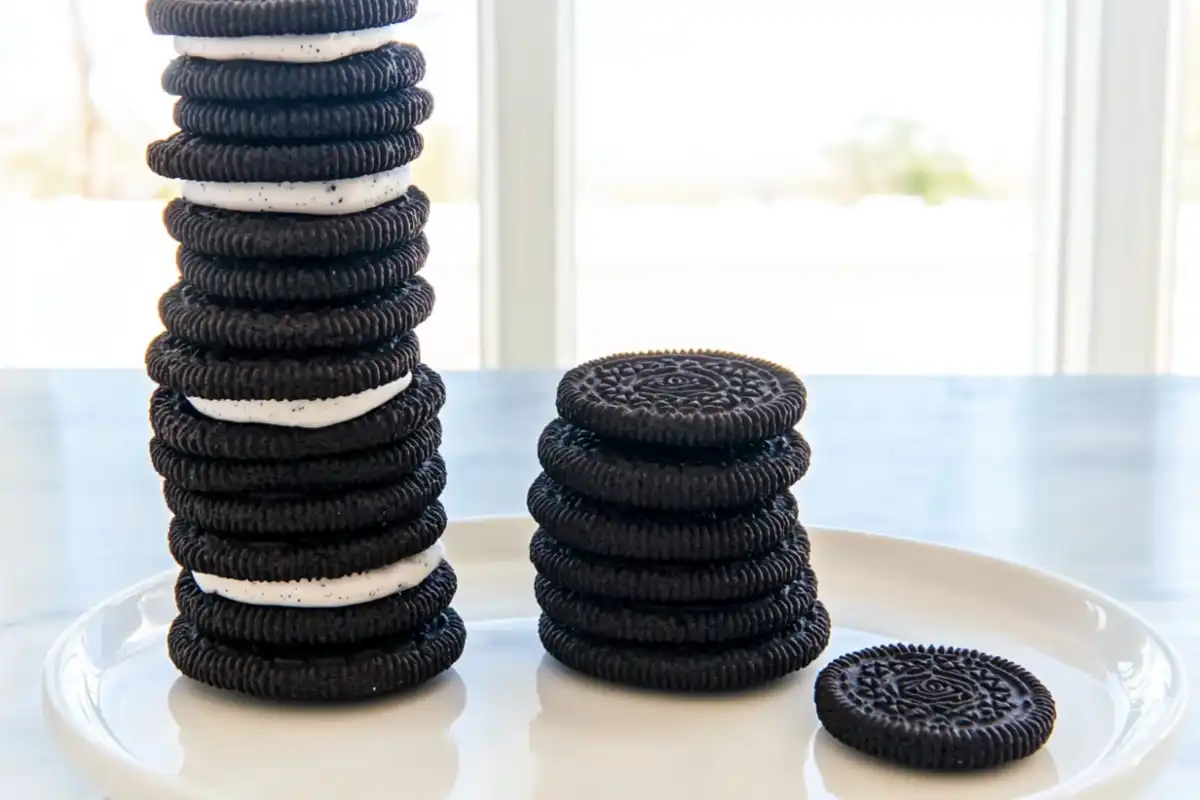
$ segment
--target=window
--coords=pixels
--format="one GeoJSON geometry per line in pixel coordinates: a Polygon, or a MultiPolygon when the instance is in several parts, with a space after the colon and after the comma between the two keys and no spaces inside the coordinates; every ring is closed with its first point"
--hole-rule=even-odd
{"type": "Polygon", "coordinates": [[[1181,79],[1178,85],[1180,108],[1176,194],[1179,202],[1176,215],[1173,246],[1175,260],[1174,289],[1172,298],[1171,365],[1173,373],[1200,375],[1200,244],[1200,2],[1189,0],[1182,38],[1181,79]]]}
{"type": "MultiPolygon", "coordinates": [[[[53,0],[0,10],[0,367],[141,367],[146,346],[162,328],[156,312],[158,296],[179,278],[174,266],[176,244],[162,228],[162,207],[177,190],[145,167],[145,145],[172,132],[171,109],[174,99],[162,92],[158,77],[174,53],[170,38],[150,36],[141,3],[118,0],[53,0]],[[53,51],[30,30],[68,31],[53,51]]],[[[473,0],[444,0],[426,3],[406,30],[427,55],[428,71],[424,86],[436,95],[436,115],[422,129],[427,145],[414,178],[435,200],[428,231],[433,249],[425,273],[437,289],[436,313],[421,330],[424,359],[440,369],[473,369],[480,365],[478,202],[477,184],[478,84],[476,7],[473,0]]]]}
{"type": "Polygon", "coordinates": [[[577,183],[576,216],[578,358],[657,345],[721,347],[763,354],[820,373],[1025,373],[1034,368],[1034,207],[1040,114],[1043,17],[1040,0],[844,0],[840,3],[750,0],[731,12],[728,3],[705,0],[580,0],[576,6],[577,183]]]}
{"type": "MultiPolygon", "coordinates": [[[[750,0],[733,6],[713,0],[424,0],[406,35],[426,51],[436,108],[416,178],[434,197],[427,274],[438,291],[438,309],[421,330],[426,359],[439,368],[550,368],[610,351],[665,346],[719,346],[775,357],[805,373],[1007,373],[1200,371],[1200,252],[1193,236],[1197,76],[1196,4],[1116,0],[750,0]]],[[[171,130],[170,99],[158,86],[172,43],[149,35],[140,2],[51,0],[0,12],[0,366],[140,367],[145,346],[159,329],[156,298],[175,279],[174,248],[161,225],[161,205],[176,189],[144,168],[144,145],[171,130]],[[52,53],[28,30],[67,30],[52,53]]]]}

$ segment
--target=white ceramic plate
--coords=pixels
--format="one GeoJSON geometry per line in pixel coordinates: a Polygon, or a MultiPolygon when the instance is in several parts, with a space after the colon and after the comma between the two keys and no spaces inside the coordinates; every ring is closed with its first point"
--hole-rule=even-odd
{"type": "Polygon", "coordinates": [[[822,662],[849,650],[893,640],[973,646],[1020,662],[1039,676],[1057,697],[1060,721],[1046,749],[1014,767],[977,776],[928,776],[891,768],[852,753],[821,732],[811,704],[812,682],[820,664],[768,690],[732,697],[667,697],[610,687],[565,671],[543,653],[536,635],[527,543],[534,525],[525,518],[454,522],[445,538],[461,583],[455,606],[469,623],[469,647],[453,671],[413,694],[349,708],[311,709],[259,703],[220,694],[178,676],[165,654],[164,636],[174,614],[173,572],[134,586],[80,618],[55,645],[46,660],[44,694],[47,719],[70,757],[114,800],[332,798],[539,800],[854,798],[1003,798],[1080,795],[1127,798],[1156,770],[1185,705],[1186,679],[1178,657],[1141,619],[1120,604],[1065,580],[990,558],[910,541],[832,530],[811,530],[820,595],[831,611],[836,632],[822,662]]]}

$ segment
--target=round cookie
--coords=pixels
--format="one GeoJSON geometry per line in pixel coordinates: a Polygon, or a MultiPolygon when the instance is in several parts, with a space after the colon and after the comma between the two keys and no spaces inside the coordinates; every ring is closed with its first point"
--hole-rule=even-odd
{"type": "Polygon", "coordinates": [[[807,399],[806,385],[792,372],[769,361],[721,351],[669,351],[612,355],[587,362],[568,370],[557,387],[556,405],[560,418],[600,436],[639,444],[678,447],[731,447],[780,436],[795,427],[804,415],[807,399]]]}
{"type": "Polygon", "coordinates": [[[167,178],[208,182],[329,182],[386,172],[410,163],[419,156],[423,148],[423,136],[414,129],[377,138],[308,143],[278,142],[257,143],[206,138],[181,131],[148,145],[147,164],[153,172],[167,178]]]}
{"type": "Polygon", "coordinates": [[[334,259],[356,254],[389,250],[411,240],[421,233],[429,217],[430,200],[424,192],[412,185],[403,197],[352,214],[342,215],[314,215],[234,211],[199,205],[176,197],[164,209],[164,224],[170,236],[188,248],[202,254],[247,259],[334,259]]]}
{"type": "Polygon", "coordinates": [[[417,47],[409,44],[389,44],[376,50],[355,54],[335,61],[315,63],[284,63],[249,60],[219,61],[181,55],[169,63],[162,76],[162,88],[169,95],[229,102],[254,102],[288,100],[340,99],[380,95],[415,86],[424,79],[426,66],[425,58],[417,47]]]}
{"type": "Polygon", "coordinates": [[[435,455],[421,466],[394,483],[371,487],[355,487],[327,492],[210,494],[189,491],[164,481],[164,496],[171,513],[197,525],[235,537],[279,539],[298,534],[316,534],[351,531],[385,523],[411,516],[438,499],[446,484],[445,464],[440,455],[435,455]]]}
{"type": "Polygon", "coordinates": [[[319,575],[344,575],[378,569],[425,551],[436,543],[446,528],[447,516],[441,503],[435,501],[416,514],[391,522],[356,531],[313,537],[288,537],[288,541],[248,541],[213,532],[178,517],[172,518],[168,531],[168,545],[173,559],[186,570],[244,580],[292,581],[319,575]]]}
{"type": "Polygon", "coordinates": [[[814,692],[818,718],[831,736],[854,749],[891,762],[921,770],[986,770],[1032,755],[1048,741],[1056,720],[1056,707],[1050,691],[1027,670],[1003,658],[960,648],[891,644],[846,654],[827,665],[818,676],[814,692]]]}
{"type": "Polygon", "coordinates": [[[434,308],[435,294],[432,286],[421,277],[414,278],[385,291],[323,306],[251,308],[233,306],[213,300],[186,283],[178,283],[161,296],[159,304],[160,317],[168,333],[183,342],[204,347],[276,352],[363,348],[400,337],[427,320],[434,308]]]}
{"type": "Polygon", "coordinates": [[[237,647],[205,638],[187,618],[181,615],[174,621],[168,633],[168,655],[183,675],[216,688],[271,700],[339,702],[362,699],[411,689],[448,670],[464,652],[467,634],[463,621],[453,609],[448,609],[416,632],[356,646],[345,645],[315,649],[244,645],[237,647]]]}
{"type": "Polygon", "coordinates": [[[392,339],[354,350],[307,354],[302,360],[285,354],[205,350],[166,333],[158,335],[149,346],[146,358],[147,372],[152,380],[190,397],[226,400],[306,400],[354,395],[401,379],[420,363],[420,347],[416,334],[410,331],[392,339]]]}
{"type": "Polygon", "coordinates": [[[382,27],[406,21],[416,14],[419,0],[289,0],[282,2],[255,0],[148,0],[146,14],[153,34],[199,37],[232,37],[322,34],[382,27]]]}
{"type": "Polygon", "coordinates": [[[810,544],[804,529],[797,523],[792,534],[773,550],[756,558],[716,562],[683,564],[624,561],[591,555],[575,550],[555,540],[543,529],[536,530],[530,541],[530,559],[538,574],[560,587],[593,597],[627,601],[680,604],[729,602],[764,596],[777,591],[801,578],[808,564],[810,544]]]}
{"type": "Polygon", "coordinates": [[[384,446],[412,435],[434,419],[445,403],[446,393],[441,376],[423,363],[413,368],[410,386],[390,401],[364,415],[330,427],[306,428],[224,422],[200,415],[179,392],[160,387],[151,395],[150,422],[155,436],[174,450],[199,457],[243,461],[289,461],[333,456],[384,446]]]}
{"type": "Polygon", "coordinates": [[[244,604],[202,591],[188,571],[182,571],[176,583],[175,596],[178,608],[201,635],[218,641],[281,646],[314,646],[349,645],[408,633],[429,623],[450,606],[457,589],[457,578],[449,563],[443,561],[433,573],[414,588],[366,603],[333,608],[303,608],[244,604]]]}
{"type": "Polygon", "coordinates": [[[341,102],[313,101],[242,104],[221,103],[197,98],[179,98],[174,107],[174,121],[182,131],[202,136],[255,141],[268,140],[348,140],[372,138],[409,130],[427,121],[433,113],[433,96],[422,87],[410,87],[378,96],[353,99],[341,102]]]}
{"type": "Polygon", "coordinates": [[[817,598],[817,578],[807,566],[799,579],[768,595],[750,600],[716,605],[631,605],[626,602],[594,598],[563,588],[540,576],[535,579],[535,600],[548,617],[572,630],[601,639],[656,644],[717,644],[767,636],[793,625],[811,610],[817,598]]]}
{"type": "Polygon", "coordinates": [[[555,539],[575,549],[597,555],[628,560],[701,562],[745,558],[763,554],[775,547],[796,528],[798,511],[794,496],[787,491],[761,502],[737,509],[696,513],[637,511],[593,501],[560,485],[542,472],[534,481],[527,495],[527,506],[532,518],[555,539]]]}
{"type": "Polygon", "coordinates": [[[410,281],[423,267],[429,254],[429,243],[421,232],[415,238],[383,252],[359,254],[332,261],[328,259],[255,260],[208,256],[181,246],[177,252],[177,263],[182,280],[209,296],[242,304],[266,303],[271,304],[326,302],[386,291],[410,281]]]}
{"type": "Polygon", "coordinates": [[[766,638],[745,641],[736,645],[647,645],[610,642],[576,632],[542,614],[538,626],[539,637],[548,654],[568,668],[608,682],[669,692],[727,692],[749,689],[783,678],[804,668],[818,658],[827,646],[830,634],[829,612],[817,601],[808,614],[795,625],[766,638]]]}
{"type": "Polygon", "coordinates": [[[343,454],[290,461],[239,461],[205,458],[178,451],[155,438],[150,443],[151,462],[156,472],[175,486],[196,492],[274,492],[319,491],[351,486],[369,486],[395,482],[410,473],[434,455],[441,443],[442,431],[440,420],[434,419],[409,436],[376,448],[343,454]]]}
{"type": "Polygon", "coordinates": [[[786,491],[807,473],[812,450],[796,430],[735,448],[683,449],[619,444],[558,418],[547,425],[538,440],[537,455],[543,470],[555,481],[592,499],[631,507],[669,511],[705,511],[741,507],[761,501],[786,491]]]}

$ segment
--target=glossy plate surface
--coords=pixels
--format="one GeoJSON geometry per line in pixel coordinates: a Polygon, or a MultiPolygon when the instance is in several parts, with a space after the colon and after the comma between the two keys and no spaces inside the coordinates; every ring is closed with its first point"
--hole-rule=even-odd
{"type": "Polygon", "coordinates": [[[1062,579],[978,555],[889,537],[832,530],[810,530],[821,596],[834,618],[835,636],[821,663],[851,649],[897,640],[974,647],[1008,657],[1037,674],[1058,698],[1059,722],[1048,747],[1023,763],[994,773],[964,777],[928,776],[886,767],[846,750],[820,730],[811,704],[812,682],[820,664],[770,689],[734,697],[666,697],[614,688],[568,673],[544,654],[537,639],[527,543],[534,524],[520,517],[453,522],[444,540],[462,588],[454,605],[469,623],[469,646],[454,671],[413,694],[346,708],[311,709],[259,703],[221,694],[179,677],[165,655],[164,636],[174,613],[173,572],[132,587],[80,618],[57,642],[46,661],[44,695],[47,719],[67,754],[112,800],[167,800],[171,798],[377,798],[491,800],[707,799],[906,798],[1128,797],[1159,768],[1186,703],[1186,677],[1175,653],[1137,615],[1109,599],[1062,579]]]}

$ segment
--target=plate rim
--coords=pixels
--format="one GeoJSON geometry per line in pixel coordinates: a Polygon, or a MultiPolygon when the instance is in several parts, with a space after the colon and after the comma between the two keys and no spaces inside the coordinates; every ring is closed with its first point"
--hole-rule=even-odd
{"type": "MultiPolygon", "coordinates": [[[[1165,710],[1157,715],[1153,734],[1112,763],[1082,773],[1069,783],[1038,793],[1035,797],[1058,796],[1062,791],[1089,792],[1130,777],[1149,758],[1172,747],[1188,708],[1190,689],[1187,667],[1174,645],[1138,612],[1127,604],[1078,580],[1035,566],[972,549],[923,540],[910,536],[898,536],[853,529],[810,525],[805,530],[819,538],[845,536],[859,540],[935,551],[944,556],[965,558],[999,568],[1019,571],[1034,579],[1055,583],[1099,604],[1119,611],[1146,633],[1161,652],[1178,684],[1178,690],[1172,693],[1165,710]]],[[[169,568],[120,589],[73,619],[56,638],[44,657],[41,673],[41,694],[43,718],[62,752],[88,777],[114,766],[137,773],[137,782],[147,791],[160,792],[159,796],[178,795],[179,787],[167,777],[140,768],[140,763],[111,735],[95,736],[96,728],[82,730],[56,677],[65,672],[64,655],[81,637],[82,631],[109,608],[167,584],[178,574],[178,568],[169,568]]],[[[527,514],[475,515],[451,520],[446,530],[498,525],[515,526],[524,522],[535,528],[536,524],[527,514]]]]}

